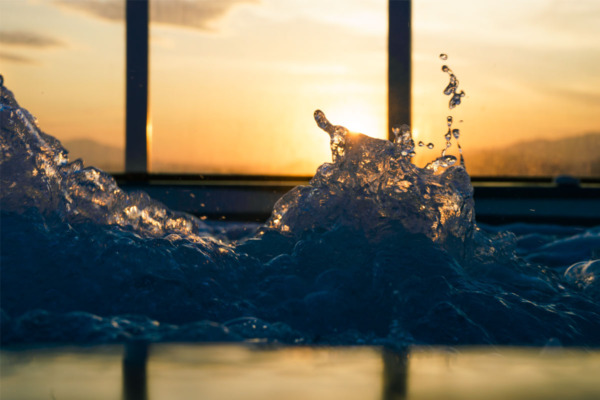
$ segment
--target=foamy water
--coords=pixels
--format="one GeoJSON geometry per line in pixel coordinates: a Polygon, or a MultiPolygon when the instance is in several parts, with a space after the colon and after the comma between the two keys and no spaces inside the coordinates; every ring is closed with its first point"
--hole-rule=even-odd
{"type": "MultiPolygon", "coordinates": [[[[475,221],[472,186],[463,162],[445,152],[459,137],[449,117],[447,143],[440,156],[423,169],[410,162],[417,149],[407,126],[397,128],[394,143],[354,133],[329,122],[322,111],[315,112],[316,123],[329,134],[333,161],[321,165],[308,185],[295,188],[278,201],[269,220],[263,226],[205,223],[192,216],[169,210],[143,193],[126,194],[106,172],[68,160],[68,154],[56,139],[42,132],[29,112],[18,105],[10,91],[2,84],[0,162],[2,344],[46,342],[99,343],[139,339],[154,341],[236,341],[245,340],[299,344],[379,344],[401,346],[412,344],[561,344],[593,346],[600,345],[600,293],[598,256],[600,228],[515,225],[502,229],[478,226],[475,221]]],[[[449,68],[451,101],[457,94],[457,82],[449,68]]]]}

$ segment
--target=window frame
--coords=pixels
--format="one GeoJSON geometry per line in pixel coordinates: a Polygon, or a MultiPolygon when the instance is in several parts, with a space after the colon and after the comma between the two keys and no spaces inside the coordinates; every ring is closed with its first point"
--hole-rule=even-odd
{"type": "MultiPolygon", "coordinates": [[[[310,177],[292,177],[288,176],[180,174],[149,173],[149,140],[150,118],[148,105],[149,69],[149,0],[126,0],[126,128],[125,173],[113,174],[121,187],[127,191],[142,190],[171,208],[212,219],[262,222],[268,218],[276,201],[295,186],[308,184],[310,177]]],[[[600,179],[589,178],[580,180],[524,177],[516,178],[488,177],[473,177],[472,182],[475,189],[475,206],[478,221],[496,224],[519,222],[550,223],[591,226],[600,224],[600,179]]],[[[412,29],[411,24],[412,0],[388,0],[388,131],[391,136],[391,127],[411,122],[411,109],[412,29]]]]}

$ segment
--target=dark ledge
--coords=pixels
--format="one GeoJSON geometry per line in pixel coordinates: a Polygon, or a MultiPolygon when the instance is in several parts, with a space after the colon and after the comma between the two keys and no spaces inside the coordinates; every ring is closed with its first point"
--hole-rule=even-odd
{"type": "MultiPolygon", "coordinates": [[[[268,218],[275,203],[280,197],[295,186],[309,184],[309,176],[224,175],[161,174],[114,174],[115,179],[125,191],[143,190],[172,209],[187,212],[197,216],[220,220],[263,222],[268,218]]],[[[473,184],[477,221],[493,224],[504,224],[518,222],[590,226],[600,225],[600,180],[596,179],[517,178],[475,177],[471,179],[473,184]]]]}

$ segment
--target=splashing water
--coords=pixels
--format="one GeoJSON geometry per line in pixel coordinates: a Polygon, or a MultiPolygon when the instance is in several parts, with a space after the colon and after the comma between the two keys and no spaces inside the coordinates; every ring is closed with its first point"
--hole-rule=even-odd
{"type": "MultiPolygon", "coordinates": [[[[453,116],[447,116],[447,123],[448,129],[444,137],[446,141],[445,147],[443,148],[440,156],[425,166],[426,169],[436,172],[441,168],[447,168],[455,164],[457,160],[456,156],[446,154],[448,150],[452,145],[452,138],[456,139],[460,158],[460,165],[464,168],[464,158],[462,153],[462,149],[458,140],[460,136],[460,129],[452,129],[453,120],[453,116]]],[[[453,96],[452,97],[449,104],[449,109],[453,109],[460,104],[460,98],[465,96],[464,91],[457,93],[458,81],[456,77],[448,67],[444,65],[441,70],[450,74],[450,82],[444,91],[444,94],[453,96]]],[[[446,54],[441,54],[439,59],[446,60],[448,58],[446,54]]],[[[427,148],[433,148],[432,143],[430,147],[427,148]]]]}
{"type": "Polygon", "coordinates": [[[182,213],[173,212],[165,209],[163,205],[151,199],[143,192],[128,194],[122,191],[111,176],[100,170],[93,167],[84,168],[83,163],[80,159],[69,164],[67,152],[56,139],[43,133],[37,126],[37,120],[26,110],[19,107],[10,91],[3,87],[1,95],[2,130],[3,134],[0,143],[2,154],[2,171],[0,182],[4,189],[0,197],[0,205],[3,211],[22,212],[31,209],[37,209],[44,213],[54,214],[68,222],[88,221],[104,225],[114,225],[127,230],[140,231],[156,237],[171,235],[181,236],[196,241],[201,241],[203,234],[209,231],[208,227],[200,221],[182,213]]]}
{"type": "Polygon", "coordinates": [[[322,111],[317,110],[314,115],[318,125],[332,136],[331,150],[334,155],[334,164],[324,164],[318,169],[309,186],[298,187],[289,192],[275,205],[271,219],[266,223],[268,227],[300,236],[306,232],[317,230],[328,230],[339,224],[375,233],[379,227],[372,222],[382,220],[388,222],[395,221],[410,232],[424,234],[432,240],[440,243],[451,242],[447,249],[457,250],[453,246],[468,239],[473,229],[473,212],[472,189],[469,178],[464,168],[449,170],[442,174],[435,174],[430,170],[420,170],[410,160],[415,155],[413,138],[407,125],[392,130],[396,136],[394,142],[379,140],[360,134],[349,135],[346,129],[330,124],[322,111]],[[334,140],[331,132],[339,135],[340,140],[334,140]],[[342,150],[339,143],[345,144],[342,150]]]}
{"type": "Polygon", "coordinates": [[[459,81],[450,68],[446,65],[442,66],[442,71],[448,73],[450,80],[447,86],[443,92],[446,95],[450,96],[449,104],[449,108],[452,109],[459,105],[463,97],[465,97],[465,92],[461,90],[459,93],[458,89],[459,81]]]}
{"type": "MultiPolygon", "coordinates": [[[[17,104],[11,92],[2,85],[1,100],[2,135],[0,141],[1,274],[1,339],[4,344],[44,342],[93,343],[138,339],[154,341],[215,341],[246,340],[303,344],[372,344],[402,346],[412,344],[520,344],[543,345],[549,340],[571,345],[600,346],[600,292],[597,263],[590,259],[600,239],[600,230],[574,228],[536,233],[526,232],[519,237],[503,231],[486,232],[475,224],[472,185],[463,164],[448,163],[437,168],[419,168],[411,162],[416,147],[407,125],[396,129],[394,143],[348,132],[345,128],[331,124],[321,110],[314,113],[317,125],[329,134],[333,161],[320,166],[308,185],[296,187],[278,201],[269,220],[252,234],[233,239],[237,227],[218,228],[185,214],[172,211],[141,193],[124,193],[106,173],[70,160],[58,141],[42,132],[31,115],[17,104]],[[566,246],[571,250],[558,261],[536,263],[543,254],[566,246]]],[[[448,120],[451,138],[458,139],[448,120]]]]}

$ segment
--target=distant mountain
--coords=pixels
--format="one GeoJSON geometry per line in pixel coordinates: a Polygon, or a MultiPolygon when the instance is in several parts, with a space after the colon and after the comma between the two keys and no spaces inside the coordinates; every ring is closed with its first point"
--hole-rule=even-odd
{"type": "Polygon", "coordinates": [[[124,170],[124,149],[114,146],[103,144],[90,139],[74,139],[76,140],[63,141],[62,144],[69,152],[69,160],[73,161],[79,158],[83,160],[86,166],[93,166],[108,172],[119,172],[124,170]]]}
{"type": "Polygon", "coordinates": [[[465,153],[465,164],[470,175],[475,176],[545,176],[570,175],[578,177],[600,177],[600,133],[590,133],[582,135],[554,140],[535,140],[521,142],[507,147],[494,149],[471,150],[465,153]]]}
{"type": "MultiPolygon", "coordinates": [[[[590,133],[588,134],[554,140],[535,140],[522,142],[506,147],[494,149],[475,149],[465,152],[465,161],[468,173],[474,176],[554,176],[566,174],[578,177],[600,177],[600,133],[590,133]]],[[[70,160],[83,159],[86,166],[94,166],[109,172],[119,172],[124,170],[124,148],[102,144],[90,139],[78,139],[63,142],[64,147],[68,148],[70,160]]],[[[215,170],[213,166],[203,166],[199,165],[163,163],[157,160],[153,165],[153,170],[184,173],[197,173],[215,170]]]]}

